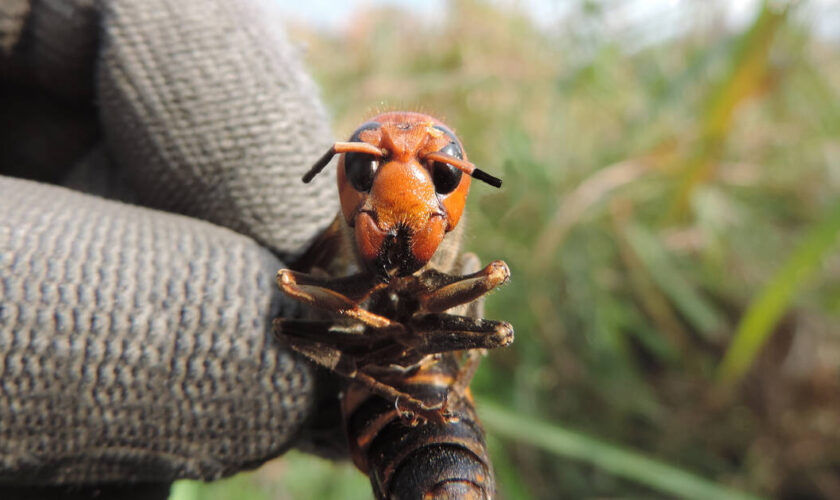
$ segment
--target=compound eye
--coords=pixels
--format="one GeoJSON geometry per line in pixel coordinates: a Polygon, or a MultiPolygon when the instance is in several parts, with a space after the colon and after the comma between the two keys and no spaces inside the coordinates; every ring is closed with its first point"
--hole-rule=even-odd
{"type": "MultiPolygon", "coordinates": [[[[344,161],[346,177],[354,188],[358,191],[363,192],[368,192],[371,188],[374,175],[379,165],[379,159],[371,155],[363,153],[346,153],[344,161]]],[[[364,131],[377,129],[382,125],[374,121],[363,123],[351,136],[348,142],[362,142],[361,135],[364,131]]]]}
{"type": "Polygon", "coordinates": [[[368,192],[371,188],[374,176],[379,164],[379,159],[370,154],[362,153],[352,153],[345,153],[344,164],[346,177],[354,188],[360,192],[368,192]]]}
{"type": "MultiPolygon", "coordinates": [[[[445,163],[436,161],[431,164],[432,178],[437,193],[443,195],[448,194],[455,190],[460,183],[462,178],[463,173],[460,169],[445,163]]],[[[446,146],[438,152],[463,160],[463,154],[459,146],[455,142],[451,142],[446,146]]]]}

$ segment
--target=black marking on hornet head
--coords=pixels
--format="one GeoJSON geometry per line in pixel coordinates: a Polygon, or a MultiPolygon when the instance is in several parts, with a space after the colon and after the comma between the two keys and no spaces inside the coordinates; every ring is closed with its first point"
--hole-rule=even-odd
{"type": "Polygon", "coordinates": [[[360,137],[362,132],[369,130],[373,130],[377,129],[381,127],[381,123],[374,121],[370,121],[363,124],[357,128],[347,141],[350,142],[363,142],[360,137]]]}
{"type": "Polygon", "coordinates": [[[456,135],[449,129],[442,125],[435,125],[432,127],[443,132],[450,138],[451,143],[454,143],[457,147],[458,153],[454,156],[460,159],[463,159],[463,151],[460,145],[460,142],[456,135]]]}

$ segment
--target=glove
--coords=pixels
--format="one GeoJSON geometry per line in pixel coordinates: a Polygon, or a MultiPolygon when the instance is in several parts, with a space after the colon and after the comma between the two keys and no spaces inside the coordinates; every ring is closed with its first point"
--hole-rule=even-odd
{"type": "Polygon", "coordinates": [[[298,255],[338,211],[333,184],[326,175],[305,186],[299,176],[332,142],[323,108],[274,12],[256,0],[5,0],[0,7],[0,174],[0,235],[0,482],[8,485],[67,485],[137,482],[165,483],[178,478],[214,479],[259,464],[288,448],[313,410],[315,384],[311,369],[270,334],[272,317],[296,315],[296,306],[282,297],[273,281],[276,271],[298,255]]]}

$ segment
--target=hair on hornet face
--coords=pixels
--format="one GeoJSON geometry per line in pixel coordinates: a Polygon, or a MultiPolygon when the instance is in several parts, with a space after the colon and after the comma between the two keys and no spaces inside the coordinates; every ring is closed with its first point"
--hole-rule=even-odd
{"type": "Polygon", "coordinates": [[[309,182],[326,166],[334,155],[343,154],[338,166],[337,178],[342,212],[349,226],[354,228],[357,251],[364,265],[385,280],[395,271],[399,276],[411,274],[424,266],[431,258],[446,233],[455,228],[462,214],[471,178],[475,178],[496,187],[501,187],[501,180],[477,168],[468,161],[458,138],[443,123],[425,114],[408,112],[389,112],[377,116],[359,127],[346,142],[337,142],[321,157],[303,177],[303,182],[309,182]]]}

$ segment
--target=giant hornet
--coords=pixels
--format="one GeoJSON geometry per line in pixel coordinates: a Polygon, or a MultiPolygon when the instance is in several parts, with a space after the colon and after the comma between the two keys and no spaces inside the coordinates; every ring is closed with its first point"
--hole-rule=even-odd
{"type": "Polygon", "coordinates": [[[320,365],[350,379],[340,403],[354,464],[369,475],[378,498],[491,498],[494,493],[493,471],[468,387],[484,349],[508,346],[514,339],[510,323],[481,319],[481,297],[510,278],[507,264],[496,260],[481,270],[475,255],[458,253],[462,226],[458,227],[472,176],[499,188],[502,181],[470,164],[458,138],[445,124],[425,114],[408,112],[391,112],[378,115],[358,128],[347,142],[336,142],[302,178],[307,183],[340,153],[337,176],[341,213],[292,270],[282,269],[276,279],[283,293],[320,311],[315,319],[276,319],[275,330],[296,350],[320,365]]]}

